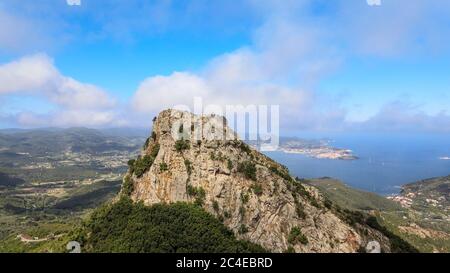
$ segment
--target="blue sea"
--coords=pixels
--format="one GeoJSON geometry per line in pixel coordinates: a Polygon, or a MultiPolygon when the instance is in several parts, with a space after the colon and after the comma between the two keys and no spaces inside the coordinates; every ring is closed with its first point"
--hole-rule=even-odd
{"type": "MultiPolygon", "coordinates": [[[[438,159],[442,157],[450,157],[450,135],[420,135],[416,134],[408,135],[364,134],[346,134],[348,135],[320,136],[330,138],[334,147],[351,149],[359,159],[351,161],[341,160],[317,159],[298,154],[288,154],[281,152],[266,152],[265,154],[288,167],[293,175],[304,178],[334,177],[353,187],[385,195],[398,193],[401,185],[429,178],[450,175],[450,160],[438,159]]],[[[311,135],[307,135],[300,138],[311,138],[311,135]]]]}

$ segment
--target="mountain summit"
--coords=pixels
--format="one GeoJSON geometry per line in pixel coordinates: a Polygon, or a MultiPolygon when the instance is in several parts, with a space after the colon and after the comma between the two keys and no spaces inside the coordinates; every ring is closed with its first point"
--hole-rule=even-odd
{"type": "Polygon", "coordinates": [[[286,168],[250,147],[236,137],[235,133],[227,126],[225,118],[217,116],[198,116],[191,113],[174,110],[164,110],[154,121],[152,135],[148,138],[141,156],[129,162],[130,169],[124,180],[121,195],[127,195],[135,202],[141,201],[146,205],[182,202],[195,203],[219,219],[241,239],[248,240],[274,252],[355,252],[365,248],[369,241],[374,240],[380,242],[384,251],[391,252],[391,245],[388,238],[381,232],[366,225],[362,215],[337,208],[322,196],[316,188],[302,183],[291,176],[286,168]]]}

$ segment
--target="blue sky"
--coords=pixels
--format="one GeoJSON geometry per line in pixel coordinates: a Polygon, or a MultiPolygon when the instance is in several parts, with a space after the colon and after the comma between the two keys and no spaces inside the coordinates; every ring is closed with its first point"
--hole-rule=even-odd
{"type": "Polygon", "coordinates": [[[160,110],[179,104],[191,104],[194,96],[201,96],[206,103],[225,104],[280,104],[281,126],[286,131],[353,131],[450,132],[450,4],[439,0],[382,0],[380,6],[369,6],[365,0],[289,0],[285,1],[265,0],[218,1],[195,0],[190,1],[150,0],[82,0],[80,6],[68,6],[65,0],[12,0],[0,2],[0,127],[82,126],[93,127],[148,127],[153,116],[160,110]]]}

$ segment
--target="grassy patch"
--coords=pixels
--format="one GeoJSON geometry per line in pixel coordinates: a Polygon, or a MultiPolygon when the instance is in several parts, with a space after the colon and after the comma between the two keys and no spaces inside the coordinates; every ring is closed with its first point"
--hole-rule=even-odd
{"type": "Polygon", "coordinates": [[[152,165],[154,161],[154,157],[153,157],[149,155],[146,155],[142,157],[138,157],[133,166],[134,174],[138,177],[142,177],[143,174],[149,170],[152,165]]]}
{"type": "Polygon", "coordinates": [[[194,187],[190,185],[188,185],[187,188],[187,194],[192,197],[195,197],[195,202],[193,203],[201,207],[204,203],[206,193],[204,189],[200,187],[194,187]]]}
{"type": "Polygon", "coordinates": [[[250,161],[246,161],[239,164],[237,170],[238,172],[243,174],[245,178],[255,181],[256,181],[256,167],[254,163],[250,161]]]}
{"type": "Polygon", "coordinates": [[[293,227],[290,232],[289,236],[288,237],[288,242],[293,245],[300,243],[305,245],[308,244],[308,240],[306,236],[303,234],[302,233],[300,228],[298,227],[293,227]]]}
{"type": "Polygon", "coordinates": [[[192,162],[187,159],[185,159],[184,162],[188,175],[191,175],[192,171],[192,162]]]}
{"type": "Polygon", "coordinates": [[[162,163],[160,163],[160,171],[163,172],[167,171],[168,169],[168,165],[164,162],[162,163]]]}
{"type": "Polygon", "coordinates": [[[186,150],[190,149],[190,145],[188,140],[177,140],[175,143],[175,147],[176,151],[181,152],[184,150],[186,150]]]}

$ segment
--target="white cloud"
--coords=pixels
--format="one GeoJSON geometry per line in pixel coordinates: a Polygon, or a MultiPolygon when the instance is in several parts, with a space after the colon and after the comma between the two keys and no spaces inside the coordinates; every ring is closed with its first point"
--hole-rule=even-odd
{"type": "Polygon", "coordinates": [[[449,18],[450,14],[450,5],[449,1],[433,0],[384,1],[380,6],[375,7],[366,5],[362,0],[360,3],[350,3],[346,0],[341,0],[337,9],[338,18],[334,18],[333,23],[341,41],[344,41],[349,48],[360,53],[385,57],[406,56],[410,56],[415,53],[420,53],[429,54],[433,51],[438,51],[444,48],[449,49],[449,43],[450,28],[448,24],[436,18],[449,18]]]}
{"type": "Polygon", "coordinates": [[[24,49],[30,46],[31,41],[33,41],[32,46],[37,47],[41,46],[45,43],[45,39],[40,34],[39,27],[33,22],[28,18],[22,18],[11,14],[3,10],[0,4],[0,50],[7,51],[19,51],[24,49]]]}
{"type": "MultiPolygon", "coordinates": [[[[301,113],[310,109],[308,105],[313,99],[312,94],[307,91],[288,87],[271,83],[247,80],[244,69],[243,74],[235,73],[241,69],[236,63],[226,58],[222,62],[216,63],[218,69],[223,72],[208,74],[194,74],[187,72],[177,72],[167,76],[160,76],[150,77],[141,83],[132,100],[132,109],[146,115],[150,113],[155,114],[164,109],[171,108],[177,105],[186,105],[193,108],[194,97],[201,97],[203,101],[204,105],[209,104],[221,105],[224,109],[226,105],[248,105],[252,104],[275,105],[283,105],[283,118],[290,118],[290,120],[301,117],[301,113]]],[[[231,59],[238,58],[239,56],[230,56],[231,59]]]]}
{"type": "Polygon", "coordinates": [[[366,121],[359,123],[349,124],[349,128],[370,131],[383,131],[406,132],[441,132],[450,133],[450,116],[447,112],[443,111],[434,115],[429,114],[421,110],[421,108],[410,103],[396,101],[389,103],[382,107],[378,113],[366,121]]]}
{"type": "Polygon", "coordinates": [[[249,0],[263,15],[266,21],[282,21],[286,19],[297,22],[301,25],[312,23],[323,31],[330,38],[331,42],[341,47],[341,54],[353,54],[357,52],[364,56],[371,55],[382,57],[410,56],[417,53],[428,54],[449,49],[450,41],[450,26],[447,21],[450,16],[450,2],[439,0],[399,0],[383,1],[381,6],[370,6],[363,0],[346,0],[326,1],[304,0],[297,1],[255,0],[249,0]]]}
{"type": "Polygon", "coordinates": [[[114,106],[115,102],[105,91],[93,85],[79,82],[69,77],[62,75],[55,67],[51,59],[47,56],[39,53],[38,55],[28,56],[12,62],[0,65],[0,94],[17,93],[24,93],[44,96],[61,107],[72,109],[95,109],[108,108],[114,106]]]}
{"type": "Polygon", "coordinates": [[[191,105],[193,97],[198,96],[203,97],[207,97],[211,92],[210,88],[206,82],[199,76],[185,72],[176,72],[169,76],[157,76],[148,78],[141,83],[132,101],[132,105],[136,111],[144,113],[154,113],[164,109],[170,108],[177,104],[191,105]]]}
{"type": "MultiPolygon", "coordinates": [[[[444,22],[432,19],[450,17],[450,5],[437,0],[384,1],[380,7],[370,7],[363,1],[322,1],[317,9],[313,0],[282,1],[270,0],[248,0],[252,8],[237,17],[260,15],[263,24],[251,34],[253,38],[250,44],[216,57],[197,72],[183,71],[164,76],[151,76],[141,82],[130,103],[131,108],[127,110],[128,123],[138,120],[150,120],[149,115],[178,104],[190,105],[196,96],[202,97],[207,104],[280,104],[282,122],[291,127],[308,129],[349,128],[354,126],[346,122],[347,111],[340,106],[339,102],[327,97],[326,91],[317,92],[317,84],[325,75],[334,70],[350,56],[354,57],[356,51],[365,56],[388,57],[404,55],[416,50],[429,53],[431,49],[448,48],[449,27],[444,22]]],[[[22,124],[77,124],[95,125],[124,123],[119,110],[113,110],[116,104],[105,91],[98,87],[81,82],[61,74],[47,55],[34,55],[0,66],[0,94],[33,94],[44,97],[61,108],[45,116],[23,112],[18,118],[22,124]]],[[[225,11],[219,7],[213,17],[207,4],[198,2],[187,4],[190,15],[175,17],[170,5],[170,1],[157,1],[155,5],[146,4],[132,17],[142,1],[115,1],[102,9],[98,7],[104,3],[96,3],[93,9],[80,11],[94,25],[93,29],[75,29],[87,37],[113,36],[126,37],[131,31],[142,33],[178,22],[185,27],[195,17],[200,18],[206,14],[215,22],[225,11]]],[[[426,123],[447,124],[448,114],[429,115],[419,110],[413,111],[407,107],[392,106],[384,108],[365,123],[353,124],[367,128],[381,128],[384,122],[392,128],[401,128],[401,124],[408,124],[409,128],[432,128],[426,123]]],[[[29,44],[34,20],[28,20],[0,10],[0,48],[29,44]]],[[[59,17],[53,8],[49,22],[67,22],[61,17],[74,18],[65,13],[59,17]]],[[[224,16],[222,23],[229,24],[231,17],[224,16]]],[[[48,24],[39,22],[40,29],[48,24]]],[[[45,14],[49,9],[47,4],[43,9],[45,14]]],[[[73,26],[69,23],[52,25],[73,26]]],[[[218,29],[225,25],[215,25],[218,29]]],[[[28,10],[36,10],[28,6],[28,10]]]]}
{"type": "Polygon", "coordinates": [[[326,38],[321,31],[311,26],[300,24],[287,18],[278,18],[274,20],[270,20],[255,32],[252,44],[214,58],[202,69],[196,73],[188,71],[174,73],[168,76],[151,76],[141,83],[132,100],[132,105],[135,110],[144,113],[156,113],[160,110],[182,104],[191,106],[195,97],[202,97],[204,104],[214,104],[223,106],[240,104],[245,105],[278,105],[282,106],[281,117],[282,125],[306,127],[311,126],[322,128],[325,123],[330,123],[330,119],[335,120],[337,111],[342,114],[342,110],[319,100],[314,91],[316,81],[335,67],[341,60],[335,55],[331,44],[324,42],[326,38]],[[330,113],[319,108],[324,106],[330,109],[330,113]]]}
{"type": "Polygon", "coordinates": [[[0,93],[11,93],[28,91],[29,92],[35,92],[36,90],[52,83],[54,79],[59,77],[58,72],[54,67],[49,58],[45,55],[35,55],[33,56],[25,57],[16,61],[0,65],[0,93]]]}
{"type": "MultiPolygon", "coordinates": [[[[150,77],[141,84],[134,96],[132,104],[136,110],[145,113],[155,113],[162,109],[181,104],[191,105],[194,96],[202,96],[205,103],[224,105],[229,104],[279,104],[281,108],[281,123],[286,127],[301,129],[333,129],[381,127],[382,122],[400,130],[402,122],[409,128],[416,127],[424,130],[433,129],[426,123],[445,124],[446,114],[432,116],[422,112],[411,111],[404,107],[394,108],[383,108],[379,114],[362,123],[347,121],[348,111],[340,105],[340,100],[333,98],[326,94],[326,90],[318,94],[317,85],[324,76],[338,68],[349,55],[354,56],[354,51],[361,54],[387,57],[401,55],[411,51],[433,47],[433,43],[443,39],[436,39],[430,26],[434,25],[427,22],[439,9],[436,1],[424,2],[413,0],[404,5],[401,1],[393,3],[386,2],[380,7],[370,7],[363,1],[356,3],[341,1],[329,5],[329,10],[323,15],[311,15],[312,1],[292,1],[284,2],[268,0],[266,1],[250,1],[264,18],[264,23],[254,31],[252,43],[236,50],[216,57],[198,72],[183,71],[167,76],[158,76],[150,77]],[[416,41],[423,38],[423,42],[419,47],[416,41]]],[[[441,33],[450,33],[449,27],[442,27],[441,33]]],[[[446,9],[442,14],[450,13],[450,9],[446,9]]]]}
{"type": "Polygon", "coordinates": [[[17,95],[41,97],[46,99],[58,109],[44,115],[31,112],[24,110],[13,116],[8,118],[10,120],[14,118],[19,125],[28,127],[45,126],[98,126],[114,124],[124,124],[124,121],[118,118],[118,110],[114,109],[117,105],[114,99],[104,90],[94,85],[80,82],[70,77],[62,75],[54,65],[52,60],[46,55],[42,54],[27,56],[15,61],[0,65],[0,95],[17,95]]]}
{"type": "Polygon", "coordinates": [[[92,127],[115,126],[123,126],[128,124],[125,120],[119,119],[117,113],[114,111],[88,110],[64,110],[60,111],[52,112],[45,114],[38,114],[31,112],[21,112],[14,116],[9,118],[24,127],[70,127],[75,126],[92,127]]]}
{"type": "Polygon", "coordinates": [[[61,77],[58,86],[54,89],[49,91],[50,97],[53,101],[59,105],[67,107],[71,109],[95,109],[110,108],[115,105],[115,101],[110,97],[108,93],[92,84],[88,84],[79,82],[71,78],[65,77],[61,77]]]}

